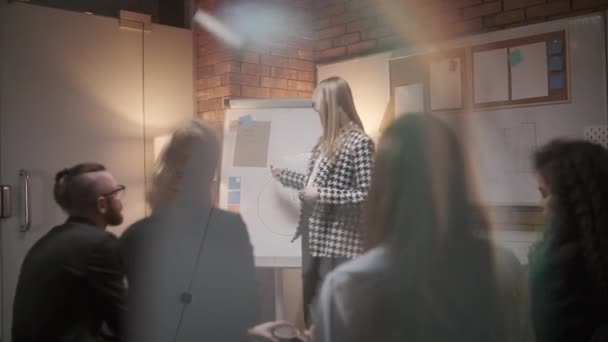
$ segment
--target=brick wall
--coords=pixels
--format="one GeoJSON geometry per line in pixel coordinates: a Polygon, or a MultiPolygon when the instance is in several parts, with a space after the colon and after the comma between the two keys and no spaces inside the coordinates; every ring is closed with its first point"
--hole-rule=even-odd
{"type": "MultiPolygon", "coordinates": [[[[312,24],[312,0],[285,0],[277,1],[257,0],[264,7],[280,6],[284,14],[289,16],[286,21],[293,24],[288,27],[281,27],[263,42],[247,41],[242,49],[234,50],[228,47],[209,33],[199,28],[195,28],[197,43],[197,72],[196,96],[198,105],[197,112],[199,116],[219,126],[224,122],[224,98],[310,98],[315,84],[314,52],[316,39],[312,24]]],[[[220,14],[247,2],[246,0],[236,1],[223,1],[201,0],[199,7],[222,18],[220,14]]]]}
{"type": "Polygon", "coordinates": [[[608,8],[608,0],[315,0],[313,12],[318,40],[316,44],[317,62],[326,62],[355,57],[417,43],[439,41],[461,35],[476,33],[545,21],[569,16],[573,16],[608,8]]]}

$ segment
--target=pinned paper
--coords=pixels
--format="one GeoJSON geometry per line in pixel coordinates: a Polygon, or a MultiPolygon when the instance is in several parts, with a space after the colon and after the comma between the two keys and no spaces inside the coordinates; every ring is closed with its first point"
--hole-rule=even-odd
{"type": "Polygon", "coordinates": [[[509,55],[509,62],[511,66],[516,66],[520,64],[523,60],[523,56],[520,50],[518,49],[514,49],[516,50],[511,51],[509,55]]]}
{"type": "Polygon", "coordinates": [[[271,129],[271,121],[254,121],[245,126],[241,126],[238,131],[236,139],[233,166],[238,167],[267,167],[268,151],[271,129]]]}
{"type": "Polygon", "coordinates": [[[564,89],[565,85],[565,79],[564,75],[560,73],[561,74],[554,74],[550,75],[549,82],[550,89],[555,90],[564,89]]]}
{"type": "Polygon", "coordinates": [[[229,192],[228,193],[228,204],[231,205],[239,205],[240,203],[240,191],[231,191],[229,192]]]}
{"type": "Polygon", "coordinates": [[[549,58],[549,71],[562,71],[564,67],[564,61],[563,56],[553,56],[549,58]]]}
{"type": "Polygon", "coordinates": [[[228,186],[229,190],[240,190],[241,182],[241,177],[229,177],[229,184],[228,186]]]}
{"type": "Polygon", "coordinates": [[[555,55],[562,54],[563,46],[562,40],[557,39],[548,42],[548,54],[551,55],[555,55]]]}
{"type": "Polygon", "coordinates": [[[254,121],[252,117],[248,114],[239,118],[239,126],[242,128],[250,128],[254,121]]]}

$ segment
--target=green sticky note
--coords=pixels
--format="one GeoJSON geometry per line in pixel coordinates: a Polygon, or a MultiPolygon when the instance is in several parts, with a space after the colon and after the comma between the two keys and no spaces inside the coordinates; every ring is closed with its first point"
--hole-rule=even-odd
{"type": "Polygon", "coordinates": [[[523,61],[523,56],[520,50],[517,49],[512,51],[511,52],[509,56],[509,62],[511,66],[515,66],[519,64],[523,61]]]}

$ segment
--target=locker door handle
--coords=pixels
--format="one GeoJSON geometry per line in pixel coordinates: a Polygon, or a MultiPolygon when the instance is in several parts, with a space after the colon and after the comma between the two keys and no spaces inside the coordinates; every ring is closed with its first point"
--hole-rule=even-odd
{"type": "Polygon", "coordinates": [[[25,232],[29,230],[31,225],[30,195],[30,175],[28,171],[21,169],[18,174],[23,178],[22,189],[22,197],[23,203],[22,214],[22,218],[20,226],[20,231],[25,232]]]}
{"type": "Polygon", "coordinates": [[[1,185],[0,188],[0,218],[9,218],[12,214],[12,206],[11,187],[7,185],[1,185]]]}

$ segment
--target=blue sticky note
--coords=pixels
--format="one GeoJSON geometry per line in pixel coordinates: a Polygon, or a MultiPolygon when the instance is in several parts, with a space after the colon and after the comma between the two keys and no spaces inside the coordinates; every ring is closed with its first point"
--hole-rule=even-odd
{"type": "Polygon", "coordinates": [[[547,47],[549,56],[550,55],[555,55],[562,54],[563,47],[563,43],[562,40],[556,39],[557,40],[552,40],[548,42],[548,46],[547,47]]]}
{"type": "Polygon", "coordinates": [[[243,128],[247,128],[251,126],[252,125],[254,121],[252,117],[248,114],[239,118],[239,126],[243,128]]]}
{"type": "Polygon", "coordinates": [[[548,63],[548,67],[549,71],[562,71],[564,67],[564,60],[563,56],[551,56],[549,59],[548,63]]]}
{"type": "Polygon", "coordinates": [[[229,182],[228,186],[229,190],[240,190],[241,180],[241,178],[239,177],[229,177],[229,182]]]}
{"type": "Polygon", "coordinates": [[[240,191],[231,191],[229,192],[228,193],[228,204],[231,205],[239,205],[240,203],[240,191]]]}
{"type": "Polygon", "coordinates": [[[551,74],[549,80],[549,87],[551,90],[555,90],[562,89],[565,87],[565,79],[564,75],[560,73],[561,74],[551,74]]]}
{"type": "Polygon", "coordinates": [[[516,49],[512,51],[511,52],[509,56],[509,61],[511,66],[515,66],[519,64],[523,61],[523,56],[520,50],[516,49]]]}

